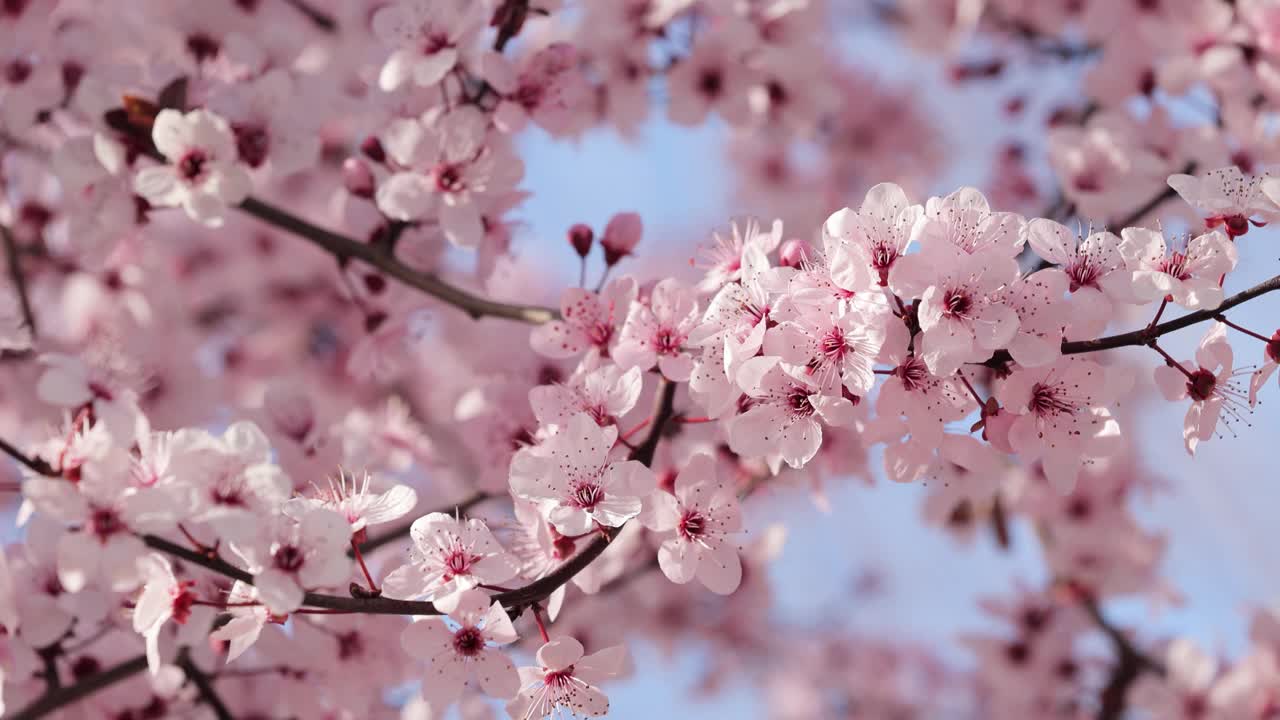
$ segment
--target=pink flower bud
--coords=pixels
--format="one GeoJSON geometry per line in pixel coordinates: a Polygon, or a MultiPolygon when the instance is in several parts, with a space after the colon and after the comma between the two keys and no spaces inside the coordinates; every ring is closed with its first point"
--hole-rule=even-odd
{"type": "Polygon", "coordinates": [[[375,191],[375,178],[367,163],[361,158],[352,157],[346,159],[343,164],[342,171],[343,183],[348,192],[355,196],[363,198],[373,198],[375,191]]]}
{"type": "Polygon", "coordinates": [[[361,143],[360,148],[361,152],[367,157],[377,163],[385,163],[386,159],[386,153],[379,139],[374,136],[369,136],[361,143]]]}
{"type": "Polygon", "coordinates": [[[610,267],[624,257],[628,256],[641,239],[643,227],[640,216],[633,212],[623,212],[615,215],[607,225],[600,243],[605,251],[605,261],[610,267]]]}
{"type": "Polygon", "coordinates": [[[780,263],[784,266],[794,268],[799,266],[807,256],[808,250],[807,244],[801,240],[792,238],[784,242],[779,251],[780,263]]]}
{"type": "Polygon", "coordinates": [[[588,226],[581,223],[577,223],[570,228],[568,232],[568,238],[570,243],[579,256],[584,258],[589,254],[594,238],[593,230],[588,226]]]}

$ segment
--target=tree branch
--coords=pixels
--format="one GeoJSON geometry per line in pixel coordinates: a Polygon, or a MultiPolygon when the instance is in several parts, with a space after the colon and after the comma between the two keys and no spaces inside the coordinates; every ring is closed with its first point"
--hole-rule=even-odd
{"type": "Polygon", "coordinates": [[[0,237],[3,241],[10,278],[13,283],[20,305],[24,322],[33,340],[38,332],[33,309],[30,299],[25,275],[20,264],[20,253],[15,239],[10,229],[6,226],[0,224],[0,237]]]}
{"type": "Polygon", "coordinates": [[[460,309],[475,319],[487,316],[499,317],[536,325],[556,319],[559,315],[555,309],[545,307],[502,303],[477,296],[445,282],[434,274],[421,272],[402,263],[392,254],[381,248],[361,242],[315,225],[284,210],[250,196],[237,207],[243,211],[271,225],[308,240],[332,255],[341,263],[351,258],[355,258],[406,284],[460,309]]]}
{"type": "Polygon", "coordinates": [[[47,461],[35,456],[29,456],[2,438],[0,438],[0,451],[8,455],[37,474],[49,477],[57,477],[58,473],[47,461]]]}
{"type": "Polygon", "coordinates": [[[285,0],[286,3],[300,12],[319,29],[328,33],[332,33],[337,31],[337,24],[332,16],[314,7],[305,0],[285,0]]]}
{"type": "Polygon", "coordinates": [[[1120,720],[1124,715],[1127,705],[1127,693],[1144,671],[1163,677],[1166,671],[1162,665],[1137,649],[1126,635],[1108,621],[1102,613],[1095,599],[1087,596],[1082,599],[1081,605],[1088,615],[1110,640],[1116,652],[1117,658],[1107,682],[1100,692],[1097,720],[1120,720]]]}
{"type": "Polygon", "coordinates": [[[213,681],[198,668],[191,659],[187,647],[180,650],[176,663],[196,687],[202,701],[211,708],[218,720],[235,720],[235,716],[229,710],[213,686],[213,681]]]}
{"type": "Polygon", "coordinates": [[[38,720],[112,685],[127,679],[147,669],[146,655],[139,655],[112,667],[89,676],[73,684],[45,694],[12,716],[11,720],[38,720]]]}
{"type": "MultiPolygon", "coordinates": [[[[1196,311],[1151,327],[1090,340],[1062,342],[1061,350],[1064,355],[1088,353],[1128,346],[1143,346],[1166,334],[1212,319],[1225,311],[1258,297],[1280,289],[1280,276],[1276,276],[1226,299],[1218,307],[1196,311]]],[[[1012,356],[1005,350],[996,351],[984,364],[999,369],[1012,361],[1012,356]]]]}

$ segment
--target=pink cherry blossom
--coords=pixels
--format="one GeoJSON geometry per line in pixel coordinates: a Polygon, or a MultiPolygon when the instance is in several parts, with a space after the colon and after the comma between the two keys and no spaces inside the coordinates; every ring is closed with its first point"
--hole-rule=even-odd
{"type": "Polygon", "coordinates": [[[459,60],[459,47],[465,47],[471,35],[478,31],[485,20],[482,7],[462,0],[451,0],[441,3],[424,0],[398,0],[379,9],[372,17],[372,31],[384,44],[395,49],[382,67],[378,77],[379,88],[392,92],[411,80],[415,85],[427,87],[440,82],[459,60]]]}
{"type": "Polygon", "coordinates": [[[275,516],[257,537],[245,542],[233,543],[232,548],[244,561],[254,575],[254,582],[263,603],[272,613],[287,614],[301,607],[306,590],[335,587],[350,575],[351,562],[345,554],[351,535],[350,527],[343,515],[325,508],[309,508],[296,518],[283,514],[275,516]]]}
{"type": "Polygon", "coordinates": [[[1189,454],[1194,454],[1199,442],[1211,439],[1216,432],[1219,421],[1229,425],[1233,418],[1239,419],[1244,409],[1245,394],[1233,380],[1237,373],[1233,365],[1233,351],[1226,337],[1226,325],[1217,321],[1208,331],[1197,348],[1195,362],[1176,366],[1166,364],[1157,366],[1154,373],[1157,385],[1167,400],[1176,401],[1188,398],[1192,400],[1184,421],[1184,441],[1189,454]]]}
{"type": "Polygon", "coordinates": [[[589,413],[600,425],[615,424],[634,408],[643,389],[643,378],[639,368],[624,370],[616,365],[608,364],[590,370],[584,366],[565,384],[541,385],[530,390],[529,402],[540,424],[551,426],[567,425],[572,417],[580,413],[589,413]]]}
{"type": "Polygon", "coordinates": [[[369,526],[394,521],[411,512],[417,503],[417,495],[414,489],[405,485],[393,485],[382,492],[371,491],[372,475],[367,472],[356,475],[340,470],[337,477],[329,477],[327,488],[316,486],[313,496],[293,499],[286,507],[288,512],[300,516],[310,508],[325,508],[339,513],[346,519],[359,543],[369,526]]]}
{"type": "Polygon", "coordinates": [[[756,248],[765,255],[777,249],[782,239],[782,221],[774,220],[769,229],[765,230],[761,222],[754,218],[739,218],[731,221],[728,232],[716,231],[712,233],[712,244],[701,253],[707,274],[697,287],[702,292],[715,293],[727,284],[745,278],[745,267],[748,248],[756,248]]]}
{"type": "Polygon", "coordinates": [[[1127,228],[1122,232],[1123,242],[1122,251],[1133,274],[1133,291],[1136,297],[1145,302],[1155,301],[1166,297],[1188,309],[1214,308],[1220,304],[1223,297],[1221,283],[1223,276],[1235,268],[1239,252],[1227,236],[1217,231],[1206,233],[1187,240],[1184,247],[1168,247],[1162,232],[1141,228],[1127,228]]]}
{"type": "Polygon", "coordinates": [[[520,678],[523,687],[516,699],[507,705],[507,713],[514,718],[550,718],[567,712],[584,717],[600,717],[609,712],[609,700],[597,685],[624,672],[630,661],[624,646],[614,646],[586,656],[583,645],[572,637],[559,637],[546,643],[537,651],[537,666],[519,668],[520,678]]]}
{"type": "Polygon", "coordinates": [[[728,421],[730,446],[736,453],[753,458],[775,456],[793,468],[801,468],[815,456],[822,442],[822,421],[838,426],[852,421],[853,404],[845,397],[824,395],[806,376],[803,369],[781,363],[777,357],[758,357],[744,362],[738,371],[737,382],[750,399],[744,412],[728,421]]]}
{"type": "Polygon", "coordinates": [[[620,278],[610,282],[599,294],[578,288],[567,289],[561,299],[561,320],[554,320],[535,328],[530,337],[531,346],[541,354],[554,358],[572,357],[589,350],[607,357],[620,338],[622,326],[636,297],[637,289],[633,279],[620,278]]]}
{"type": "Polygon", "coordinates": [[[838,316],[823,311],[800,311],[795,319],[780,323],[766,332],[763,349],[766,356],[775,356],[792,365],[804,367],[806,373],[827,393],[839,393],[840,386],[859,397],[868,394],[874,382],[873,368],[884,340],[884,319],[850,310],[838,316]]]}
{"type": "MultiPolygon", "coordinates": [[[[133,611],[133,629],[144,636],[146,642],[148,667],[153,675],[159,674],[161,667],[159,636],[165,624],[171,620],[184,627],[196,611],[209,610],[201,613],[205,622],[212,621],[212,611],[208,608],[194,608],[195,595],[191,591],[192,581],[178,581],[168,560],[162,555],[152,553],[138,559],[145,582],[133,611]]],[[[198,631],[199,621],[192,625],[198,631]]]]}
{"type": "Polygon", "coordinates": [[[575,536],[590,532],[595,524],[618,528],[641,512],[643,498],[651,492],[656,482],[653,472],[638,461],[611,459],[612,451],[619,431],[616,426],[600,426],[589,414],[579,413],[543,444],[517,452],[511,466],[511,491],[516,496],[540,502],[545,508],[548,520],[564,535],[575,536]]]}
{"type": "Polygon", "coordinates": [[[580,70],[580,60],[574,47],[566,43],[553,43],[529,56],[520,72],[511,66],[503,56],[497,53],[487,54],[483,60],[483,76],[503,97],[495,111],[494,123],[505,132],[519,132],[530,120],[554,135],[561,135],[570,131],[581,116],[585,105],[590,102],[590,88],[580,70]]]}
{"type": "Polygon", "coordinates": [[[410,532],[413,543],[409,561],[387,575],[383,582],[383,590],[388,596],[403,598],[429,597],[442,611],[453,612],[462,593],[479,585],[500,585],[515,576],[519,568],[514,558],[500,545],[484,522],[475,518],[461,520],[439,512],[425,515],[414,521],[410,532]]]}
{"type": "MultiPolygon", "coordinates": [[[[896,184],[882,183],[869,189],[859,209],[844,208],[832,214],[823,225],[823,236],[838,239],[850,246],[847,251],[869,264],[875,280],[881,287],[889,285],[890,273],[898,259],[904,255],[913,237],[914,229],[924,216],[924,208],[916,204],[911,204],[904,190],[896,184]]],[[[865,289],[858,287],[848,287],[852,290],[865,289]]]]}
{"type": "Polygon", "coordinates": [[[513,663],[500,647],[515,642],[518,636],[506,612],[499,602],[490,602],[487,594],[477,588],[460,593],[456,608],[450,612],[450,619],[457,624],[456,630],[440,618],[425,618],[410,624],[401,634],[400,643],[406,653],[415,658],[430,661],[430,668],[422,684],[422,695],[437,712],[441,712],[459,699],[465,683],[474,679],[486,695],[503,700],[514,698],[521,686],[520,678],[513,663]]]}
{"type": "Polygon", "coordinates": [[[674,481],[674,494],[659,489],[650,497],[650,504],[641,520],[644,525],[659,534],[661,542],[658,552],[659,566],[672,582],[683,584],[695,578],[710,590],[719,594],[731,594],[737,587],[741,578],[741,565],[737,550],[732,543],[732,537],[743,527],[735,489],[718,476],[714,457],[700,452],[687,462],[674,481]]]}
{"type": "Polygon", "coordinates": [[[1036,253],[1047,262],[1055,264],[1067,276],[1074,312],[1071,323],[1072,337],[1089,338],[1100,334],[1113,312],[1114,303],[1131,301],[1133,277],[1127,266],[1120,238],[1109,232],[1093,232],[1082,238],[1057,222],[1041,218],[1037,218],[1028,223],[1028,242],[1036,253]]]}
{"type": "Polygon", "coordinates": [[[157,115],[152,136],[156,147],[170,164],[142,169],[136,174],[134,190],[154,206],[181,206],[191,219],[211,227],[219,227],[224,223],[227,207],[243,201],[253,187],[246,168],[239,162],[232,130],[225,119],[207,110],[196,110],[186,113],[165,109],[157,115]]]}
{"type": "Polygon", "coordinates": [[[1232,238],[1245,234],[1251,223],[1263,224],[1280,211],[1273,196],[1280,187],[1270,176],[1247,176],[1235,165],[1207,172],[1203,177],[1181,174],[1170,175],[1167,183],[1187,202],[1206,216],[1206,225],[1210,228],[1221,226],[1226,234],[1232,238]],[[1262,222],[1253,219],[1261,216],[1262,222]]]}
{"type": "Polygon", "coordinates": [[[419,119],[396,120],[384,135],[383,146],[398,166],[397,171],[380,183],[375,196],[378,208],[388,216],[401,221],[414,221],[436,214],[447,239],[456,246],[478,248],[484,235],[481,206],[483,202],[514,190],[524,174],[523,163],[489,133],[486,117],[471,107],[461,107],[445,113],[430,112],[419,119]]]}
{"type": "Polygon", "coordinates": [[[614,356],[621,367],[648,370],[656,364],[666,379],[682,383],[689,379],[694,360],[688,339],[698,323],[700,315],[695,292],[673,279],[666,279],[653,288],[647,303],[641,302],[632,304],[622,331],[614,356]]]}
{"type": "Polygon", "coordinates": [[[1258,392],[1280,365],[1280,331],[1277,331],[1264,348],[1263,364],[1251,374],[1249,390],[1249,400],[1250,406],[1256,405],[1258,392]]]}
{"type": "Polygon", "coordinates": [[[1074,486],[1082,464],[1094,458],[1108,457],[1118,449],[1121,431],[1108,406],[1118,392],[1120,380],[1094,361],[1068,356],[1050,365],[1034,368],[1015,368],[1008,378],[998,386],[996,394],[1004,408],[1014,414],[1008,440],[1015,451],[1026,460],[1039,459],[1051,483],[1063,492],[1068,491],[1074,486]]]}

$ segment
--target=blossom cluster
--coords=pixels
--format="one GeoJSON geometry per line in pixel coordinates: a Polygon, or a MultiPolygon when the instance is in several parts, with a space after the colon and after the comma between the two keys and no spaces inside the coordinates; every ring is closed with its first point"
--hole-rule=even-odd
{"type": "MultiPolygon", "coordinates": [[[[1128,504],[1160,483],[1138,453],[1144,400],[1159,395],[1184,418],[1180,453],[1244,427],[1280,363],[1280,329],[1246,327],[1234,308],[1280,287],[1280,277],[1246,289],[1240,279],[1280,209],[1273,130],[1280,13],[1265,0],[1035,3],[1012,0],[902,0],[861,9],[923,52],[945,52],[957,86],[999,81],[1019,59],[1088,62],[1082,97],[1050,113],[1043,150],[1057,190],[1043,191],[1021,141],[1000,148],[992,181],[937,194],[933,185],[955,152],[925,104],[837,57],[840,3],[814,0],[339,0],[140,1],[107,13],[89,1],[17,1],[0,5],[0,229],[6,269],[0,304],[0,483],[14,526],[0,555],[0,712],[123,718],[238,717],[437,718],[604,716],[609,683],[635,673],[632,644],[707,648],[702,690],[756,677],[776,717],[1117,717],[1126,709],[1189,720],[1270,717],[1280,697],[1280,645],[1275,612],[1254,610],[1248,653],[1220,664],[1186,638],[1150,639],[1114,627],[1103,606],[1117,596],[1173,597],[1159,570],[1167,539],[1136,521],[1128,504]],[[985,603],[1006,632],[963,636],[977,663],[970,673],[951,668],[932,648],[776,618],[769,576],[786,537],[761,494],[805,494],[830,511],[826,487],[850,476],[926,485],[922,521],[965,543],[987,528],[1007,547],[1011,523],[1034,527],[1050,581],[985,603]],[[602,129],[635,139],[657,121],[724,130],[736,203],[752,211],[699,239],[694,274],[634,262],[656,258],[655,218],[609,208],[605,225],[572,224],[560,252],[579,273],[577,285],[558,289],[519,246],[528,189],[523,137],[575,140],[602,129]],[[1165,336],[1194,326],[1202,339],[1190,360],[1169,352],[1165,336]],[[1187,120],[1205,95],[1215,117],[1187,120]]],[[[1012,97],[1001,112],[1027,115],[1028,98],[1012,97]]]]}

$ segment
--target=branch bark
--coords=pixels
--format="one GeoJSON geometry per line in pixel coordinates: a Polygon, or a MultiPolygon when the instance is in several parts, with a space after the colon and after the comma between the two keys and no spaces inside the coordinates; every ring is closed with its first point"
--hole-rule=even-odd
{"type": "Polygon", "coordinates": [[[487,316],[498,317],[536,325],[556,319],[560,315],[555,309],[538,306],[502,303],[480,297],[443,281],[434,274],[421,272],[402,263],[392,254],[384,249],[364,243],[315,225],[282,209],[250,196],[238,206],[240,210],[271,225],[307,240],[334,256],[342,264],[353,257],[402,282],[463,311],[475,319],[487,316]]]}
{"type": "Polygon", "coordinates": [[[12,716],[11,720],[38,720],[110,686],[127,679],[147,669],[146,655],[139,655],[112,667],[89,676],[73,684],[45,694],[12,716]]]}
{"type": "Polygon", "coordinates": [[[213,685],[212,679],[199,669],[191,659],[187,649],[183,647],[176,662],[192,683],[196,686],[202,702],[209,706],[219,720],[235,720],[235,718],[217,692],[213,685]]]}

